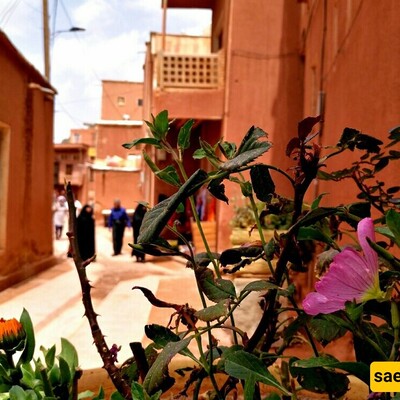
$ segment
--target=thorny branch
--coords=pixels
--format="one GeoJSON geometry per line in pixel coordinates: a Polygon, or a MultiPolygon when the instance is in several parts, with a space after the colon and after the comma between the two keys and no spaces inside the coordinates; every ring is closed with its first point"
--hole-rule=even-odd
{"type": "Polygon", "coordinates": [[[132,397],[129,384],[121,376],[120,370],[115,364],[115,357],[110,350],[106,342],[97,320],[98,314],[95,312],[90,294],[92,287],[86,273],[86,268],[94,258],[87,260],[83,260],[80,255],[77,238],[76,209],[75,210],[73,191],[69,181],[66,186],[66,191],[69,214],[69,231],[67,235],[69,239],[70,245],[75,266],[79,277],[82,294],[82,299],[85,311],[84,314],[88,319],[94,343],[101,358],[104,364],[104,368],[107,372],[116,388],[126,399],[130,400],[132,397]]]}

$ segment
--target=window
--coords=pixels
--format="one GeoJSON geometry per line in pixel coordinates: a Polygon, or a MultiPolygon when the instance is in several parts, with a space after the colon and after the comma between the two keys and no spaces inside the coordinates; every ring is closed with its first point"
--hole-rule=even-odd
{"type": "Polygon", "coordinates": [[[143,106],[143,99],[139,98],[137,101],[137,105],[140,107],[141,106],[143,106]]]}
{"type": "Polygon", "coordinates": [[[9,160],[9,143],[10,131],[9,127],[0,123],[0,251],[5,249],[6,241],[5,232],[6,234],[7,208],[8,190],[9,160]]]}
{"type": "Polygon", "coordinates": [[[73,173],[73,164],[66,164],[66,175],[72,175],[73,173]]]}
{"type": "Polygon", "coordinates": [[[124,106],[125,104],[125,97],[121,96],[118,96],[117,98],[117,102],[118,106],[124,106]]]}

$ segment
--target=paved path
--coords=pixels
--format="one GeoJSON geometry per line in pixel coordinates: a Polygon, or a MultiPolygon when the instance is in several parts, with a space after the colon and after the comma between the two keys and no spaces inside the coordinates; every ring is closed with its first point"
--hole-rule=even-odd
{"type": "MultiPolygon", "coordinates": [[[[130,228],[126,232],[123,254],[112,258],[111,233],[104,227],[96,226],[96,242],[97,260],[86,268],[93,287],[92,296],[95,309],[99,316],[99,323],[109,346],[113,344],[122,345],[119,360],[124,360],[131,356],[129,342],[143,340],[145,325],[149,323],[167,324],[172,310],[154,310],[140,291],[133,291],[131,287],[138,285],[146,287],[154,293],[161,292],[164,300],[174,302],[188,302],[195,306],[191,299],[197,300],[192,272],[185,268],[184,263],[170,259],[157,260],[149,258],[146,263],[136,263],[130,255],[128,243],[132,241],[130,228]]],[[[35,329],[38,356],[40,346],[49,347],[55,344],[59,350],[61,336],[72,342],[78,351],[81,368],[86,369],[101,367],[102,363],[93,344],[87,319],[83,317],[83,308],[78,277],[72,260],[65,256],[68,245],[67,237],[54,242],[54,254],[60,256],[60,264],[34,277],[12,287],[0,293],[0,316],[7,319],[14,317],[18,319],[24,307],[30,313],[35,329]]]]}

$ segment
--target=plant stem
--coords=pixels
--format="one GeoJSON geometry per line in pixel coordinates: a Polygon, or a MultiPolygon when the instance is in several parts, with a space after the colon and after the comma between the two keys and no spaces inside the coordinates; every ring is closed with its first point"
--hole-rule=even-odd
{"type": "Polygon", "coordinates": [[[122,377],[119,368],[115,365],[113,356],[105,340],[97,320],[97,314],[94,310],[91,295],[91,285],[86,273],[86,267],[88,263],[83,261],[79,252],[77,237],[76,218],[76,214],[72,189],[71,185],[69,182],[66,186],[66,190],[69,212],[70,230],[67,234],[72,248],[73,258],[80,282],[82,294],[82,300],[85,311],[85,315],[88,319],[94,343],[100,356],[104,363],[104,367],[111,379],[117,390],[123,395],[125,399],[132,399],[130,386],[122,377]]]}

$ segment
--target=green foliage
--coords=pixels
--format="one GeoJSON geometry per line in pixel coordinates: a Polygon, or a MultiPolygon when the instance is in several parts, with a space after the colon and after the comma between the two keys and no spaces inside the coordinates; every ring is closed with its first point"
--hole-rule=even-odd
{"type": "MultiPolygon", "coordinates": [[[[293,163],[290,173],[258,161],[272,146],[263,130],[257,127],[250,128],[239,145],[221,140],[211,144],[199,137],[199,148],[194,150],[193,120],[188,121],[177,131],[168,119],[168,112],[164,110],[147,122],[150,136],[127,143],[124,147],[142,146],[145,161],[157,178],[175,188],[175,193],[149,210],[144,218],[136,248],[154,256],[183,256],[193,273],[201,306],[196,310],[188,304],[179,304],[162,300],[145,287],[135,286],[154,307],[171,309],[171,318],[167,325],[147,325],[144,330],[151,343],[145,350],[138,343],[130,345],[134,354],[113,376],[123,380],[112,399],[129,398],[143,400],[157,399],[176,383],[170,373],[171,361],[178,355],[191,360],[191,367],[179,369],[181,375],[190,370],[185,386],[179,394],[185,397],[193,386],[192,399],[198,399],[206,379],[212,384],[209,398],[222,400],[233,390],[239,389],[246,399],[261,398],[261,383],[266,385],[277,394],[267,394],[269,399],[295,397],[298,389],[328,394],[331,399],[345,396],[349,385],[348,375],[353,375],[369,384],[369,364],[375,360],[400,361],[400,322],[397,296],[390,299],[391,291],[397,290],[400,273],[400,262],[393,248],[400,245],[399,186],[385,187],[384,171],[400,158],[400,151],[395,148],[400,140],[400,127],[390,130],[388,144],[352,128],[345,128],[336,145],[324,147],[315,140],[320,117],[308,117],[298,123],[297,133],[286,146],[286,154],[293,163]],[[341,250],[342,238],[354,235],[359,221],[376,213],[376,231],[382,233],[384,239],[376,243],[368,239],[369,246],[380,256],[380,286],[388,297],[363,302],[359,299],[349,299],[342,309],[327,314],[307,315],[298,303],[295,283],[292,279],[292,271],[307,271],[316,243],[322,248],[316,270],[321,276],[329,270],[333,257],[341,250]],[[188,242],[189,254],[182,254],[160,238],[160,234],[176,211],[189,202],[199,230],[204,233],[197,214],[193,197],[203,187],[217,200],[230,204],[224,188],[228,183],[237,185],[244,198],[245,205],[234,204],[232,226],[258,231],[260,239],[238,247],[211,253],[204,234],[206,251],[196,255],[188,242]],[[325,194],[320,194],[307,205],[303,203],[315,177],[355,185],[359,193],[352,203],[328,207],[321,206],[325,194]],[[293,358],[288,362],[282,359],[280,380],[270,373],[270,369],[290,345],[305,336],[314,356],[304,360],[293,358]],[[342,361],[318,351],[319,345],[326,347],[346,335],[353,336],[355,361],[342,361]],[[252,334],[235,319],[237,311],[243,309],[251,294],[255,294],[261,315],[252,334]],[[254,279],[239,291],[234,284],[236,273],[245,271],[255,262],[265,264],[265,271],[270,271],[268,279],[254,279]],[[170,154],[174,164],[161,169],[151,157],[151,147],[163,150],[170,154]],[[188,176],[183,161],[185,154],[210,165],[188,176]],[[352,152],[351,164],[337,170],[329,170],[329,159],[352,152]],[[291,185],[293,194],[290,199],[276,192],[275,174],[291,185]],[[223,329],[231,334],[231,346],[220,344],[213,334],[223,329]],[[276,230],[272,239],[265,239],[263,228],[276,230]],[[216,379],[216,375],[225,377],[224,384],[216,379]]],[[[62,355],[55,364],[54,348],[45,354],[46,363],[58,380],[64,382],[71,378],[75,357],[62,355]]],[[[6,381],[11,379],[0,358],[0,375],[6,381]]],[[[36,372],[26,368],[23,377],[34,382],[36,372]]],[[[179,231],[172,230],[179,238],[179,231]]]]}
{"type": "MultiPolygon", "coordinates": [[[[48,349],[40,347],[44,357],[44,361],[40,358],[34,359],[35,343],[35,338],[33,325],[28,312],[24,309],[20,317],[20,321],[26,334],[23,347],[20,351],[21,353],[17,363],[14,362],[17,352],[4,350],[0,355],[0,385],[1,399],[5,399],[54,400],[74,399],[77,395],[74,391],[74,384],[80,376],[80,371],[78,367],[78,356],[74,347],[70,342],[63,338],[61,340],[61,352],[56,356],[56,345],[48,349]]],[[[80,398],[88,397],[89,393],[82,393],[80,398]]]]}

